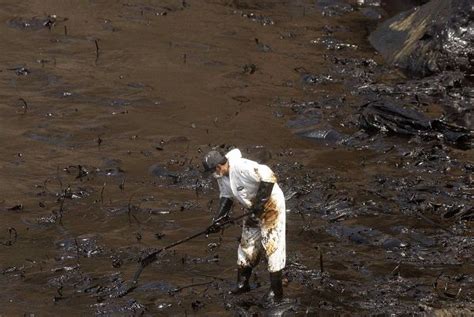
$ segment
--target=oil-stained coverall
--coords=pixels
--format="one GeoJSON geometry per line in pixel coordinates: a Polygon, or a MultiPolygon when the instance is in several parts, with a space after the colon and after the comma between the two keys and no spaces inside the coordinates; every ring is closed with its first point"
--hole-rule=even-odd
{"type": "Polygon", "coordinates": [[[278,185],[273,171],[267,166],[242,157],[240,150],[234,149],[224,155],[229,164],[228,176],[221,176],[214,174],[219,186],[221,203],[219,216],[228,215],[221,209],[230,209],[232,204],[229,199],[237,200],[240,204],[249,209],[256,212],[244,220],[242,234],[238,252],[238,268],[237,287],[231,293],[239,294],[250,290],[249,280],[252,270],[259,262],[262,256],[266,257],[270,276],[271,288],[266,297],[278,301],[283,297],[282,290],[281,273],[286,263],[286,211],[284,194],[278,185]]]}

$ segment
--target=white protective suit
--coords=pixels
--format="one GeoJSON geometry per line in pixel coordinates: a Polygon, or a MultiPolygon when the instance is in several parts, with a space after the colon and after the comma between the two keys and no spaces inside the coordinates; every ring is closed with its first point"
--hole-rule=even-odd
{"type": "Polygon", "coordinates": [[[269,272],[276,272],[281,270],[285,267],[286,261],[286,211],[284,195],[277,183],[275,175],[269,167],[247,159],[243,158],[239,149],[233,149],[225,155],[229,163],[229,176],[216,176],[220,192],[220,197],[235,199],[246,208],[250,208],[253,200],[257,193],[260,181],[270,182],[274,183],[272,193],[269,200],[266,204],[263,212],[259,218],[249,218],[244,220],[242,235],[238,251],[238,265],[241,267],[253,267],[257,265],[264,251],[267,259],[269,272]]]}

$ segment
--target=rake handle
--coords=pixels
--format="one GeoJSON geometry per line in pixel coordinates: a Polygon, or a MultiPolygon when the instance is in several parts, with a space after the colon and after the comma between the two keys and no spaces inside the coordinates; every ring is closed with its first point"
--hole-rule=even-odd
{"type": "Polygon", "coordinates": [[[220,228],[228,224],[234,223],[236,221],[253,214],[252,210],[241,215],[227,220],[219,224],[213,224],[208,227],[204,230],[182,239],[175,242],[160,249],[149,254],[144,258],[140,260],[140,265],[137,271],[135,272],[133,280],[133,284],[137,284],[139,276],[140,276],[143,269],[152,263],[157,259],[157,255],[163,251],[167,250],[181,244],[193,239],[197,237],[209,233],[210,228],[215,227],[220,228]]]}

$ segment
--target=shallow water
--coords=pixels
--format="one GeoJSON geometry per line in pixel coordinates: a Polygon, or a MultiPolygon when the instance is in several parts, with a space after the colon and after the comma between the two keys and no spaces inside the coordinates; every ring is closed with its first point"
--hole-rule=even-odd
{"type": "MultiPolygon", "coordinates": [[[[216,145],[240,147],[244,155],[266,163],[276,171],[288,199],[288,265],[285,271],[285,293],[294,303],[285,314],[300,315],[323,313],[418,313],[427,307],[454,309],[473,309],[472,222],[460,216],[472,209],[473,150],[463,151],[433,141],[361,134],[357,125],[357,109],[364,103],[364,85],[379,82],[387,85],[408,80],[399,72],[385,66],[367,42],[367,32],[377,24],[356,7],[343,2],[332,8],[309,1],[81,1],[43,1],[2,1],[0,8],[0,140],[2,147],[0,154],[0,271],[0,315],[213,315],[278,314],[258,304],[268,284],[264,263],[258,267],[251,294],[233,298],[226,291],[234,282],[238,226],[226,229],[223,234],[200,237],[165,253],[141,275],[138,289],[120,299],[113,296],[133,275],[141,249],[164,246],[207,227],[217,205],[216,185],[199,173],[201,154],[216,145]]],[[[433,116],[440,115],[442,107],[434,101],[424,110],[433,116]]],[[[387,11],[393,15],[395,4],[387,11]]]]}

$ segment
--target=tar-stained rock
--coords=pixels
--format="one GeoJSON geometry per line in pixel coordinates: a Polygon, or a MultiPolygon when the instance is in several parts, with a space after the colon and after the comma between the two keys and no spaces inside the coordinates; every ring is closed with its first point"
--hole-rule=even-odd
{"type": "Polygon", "coordinates": [[[327,75],[319,74],[321,75],[309,74],[303,74],[301,77],[301,79],[303,83],[308,85],[323,84],[334,82],[334,77],[333,79],[331,75],[327,75]]]}
{"type": "Polygon", "coordinates": [[[346,2],[342,0],[318,0],[317,2],[316,0],[316,5],[321,11],[322,15],[327,16],[338,16],[346,14],[353,11],[354,10],[352,6],[346,2]]]}
{"type": "Polygon", "coordinates": [[[51,145],[62,146],[66,146],[71,138],[72,136],[71,134],[65,133],[61,131],[54,132],[54,131],[47,132],[35,131],[28,131],[24,133],[25,137],[30,138],[31,140],[51,145]]]}
{"type": "Polygon", "coordinates": [[[8,70],[14,71],[17,76],[26,76],[32,72],[28,69],[22,66],[18,66],[18,67],[11,68],[8,70]]]}
{"type": "Polygon", "coordinates": [[[8,21],[7,24],[9,27],[18,29],[23,30],[31,30],[35,31],[40,29],[47,28],[51,29],[57,22],[57,18],[54,14],[43,18],[38,17],[28,18],[16,17],[8,21]]]}
{"type": "Polygon", "coordinates": [[[379,241],[383,241],[383,234],[377,230],[361,226],[349,227],[344,226],[339,224],[331,226],[326,231],[332,235],[335,235],[339,237],[347,239],[357,244],[373,245],[377,245],[379,241]]]}
{"type": "Polygon", "coordinates": [[[234,14],[238,14],[254,22],[256,22],[264,26],[271,25],[275,24],[274,23],[273,19],[267,16],[265,16],[251,12],[247,13],[248,12],[238,11],[234,11],[234,14]]]}
{"type": "Polygon", "coordinates": [[[246,64],[242,66],[243,70],[243,73],[254,74],[257,69],[256,65],[254,64],[246,64]]]}
{"type": "Polygon", "coordinates": [[[224,2],[221,4],[228,6],[233,7],[237,9],[259,9],[259,10],[267,8],[272,6],[272,3],[263,3],[262,1],[254,0],[229,0],[231,1],[225,0],[220,0],[220,2],[224,2]]]}
{"type": "Polygon", "coordinates": [[[271,46],[267,44],[263,43],[257,38],[255,38],[254,41],[255,41],[257,50],[261,52],[271,52],[272,50],[271,46]]]}
{"type": "Polygon", "coordinates": [[[156,177],[163,177],[167,178],[167,177],[175,179],[178,177],[176,173],[170,171],[166,168],[159,164],[153,164],[149,169],[150,174],[156,177]]]}
{"type": "Polygon", "coordinates": [[[311,139],[315,141],[318,141],[326,143],[326,144],[331,143],[335,143],[339,142],[343,140],[343,135],[337,131],[335,130],[322,130],[310,129],[312,130],[304,131],[299,131],[297,134],[303,137],[311,139]]]}
{"type": "Polygon", "coordinates": [[[114,300],[106,301],[102,303],[100,302],[96,304],[92,305],[96,315],[103,316],[115,315],[118,316],[131,316],[129,315],[138,316],[143,315],[146,311],[146,307],[138,302],[134,299],[127,299],[125,300],[114,300]]]}
{"type": "Polygon", "coordinates": [[[472,21],[469,17],[472,8],[469,0],[433,0],[426,4],[403,13],[384,22],[369,38],[372,44],[378,50],[386,57],[388,61],[417,74],[424,76],[434,73],[438,73],[445,70],[460,69],[467,73],[472,72],[472,65],[469,61],[473,53],[472,45],[467,44],[472,42],[473,38],[472,32],[468,31],[472,26],[472,21]]]}
{"type": "Polygon", "coordinates": [[[383,10],[379,8],[369,7],[367,8],[361,8],[360,11],[365,17],[371,20],[379,20],[388,14],[383,10]]]}
{"type": "Polygon", "coordinates": [[[395,104],[390,104],[382,102],[374,102],[363,107],[360,118],[360,124],[363,129],[370,131],[390,132],[398,135],[407,136],[419,135],[425,138],[437,139],[441,137],[447,143],[463,149],[469,149],[473,147],[474,143],[474,131],[461,127],[446,123],[441,120],[431,120],[420,112],[405,108],[395,104]]]}
{"type": "Polygon", "coordinates": [[[103,249],[99,244],[98,240],[98,236],[94,234],[86,234],[75,238],[68,239],[56,242],[57,248],[63,251],[59,259],[61,261],[69,259],[74,259],[82,257],[90,257],[97,256],[103,253],[103,249]]]}
{"type": "Polygon", "coordinates": [[[320,44],[324,46],[327,50],[333,50],[352,49],[356,49],[359,47],[358,46],[354,44],[346,43],[331,36],[325,36],[311,41],[312,44],[320,44]]]}
{"type": "Polygon", "coordinates": [[[271,161],[271,160],[273,156],[272,152],[268,149],[261,145],[250,148],[246,148],[245,150],[246,156],[250,159],[266,164],[271,161]]]}

